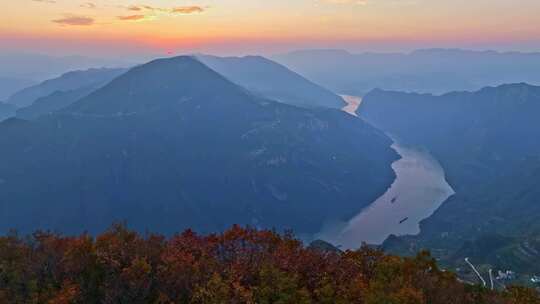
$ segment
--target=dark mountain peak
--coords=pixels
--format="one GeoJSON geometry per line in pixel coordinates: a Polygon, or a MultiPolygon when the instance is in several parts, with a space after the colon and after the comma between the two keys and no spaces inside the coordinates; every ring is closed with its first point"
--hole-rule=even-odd
{"type": "Polygon", "coordinates": [[[133,68],[126,73],[118,77],[105,86],[65,109],[63,112],[91,114],[127,114],[155,110],[166,105],[177,104],[192,100],[203,100],[208,102],[212,100],[225,100],[232,97],[247,96],[245,91],[202,63],[193,56],[179,56],[170,58],[157,59],[150,62],[133,68]]]}
{"type": "MultiPolygon", "coordinates": [[[[285,228],[307,233],[319,232],[324,221],[349,219],[386,190],[395,177],[391,167],[397,156],[390,146],[391,140],[365,122],[337,110],[300,108],[256,97],[192,57],[184,56],[157,60],[133,68],[67,108],[11,128],[0,128],[0,168],[4,186],[0,186],[0,232],[13,228],[23,232],[36,227],[54,230],[96,232],[116,221],[125,221],[142,231],[148,228],[169,233],[175,230],[190,227],[198,231],[219,231],[232,224],[285,228]]],[[[53,103],[63,103],[63,98],[53,103]]]]}

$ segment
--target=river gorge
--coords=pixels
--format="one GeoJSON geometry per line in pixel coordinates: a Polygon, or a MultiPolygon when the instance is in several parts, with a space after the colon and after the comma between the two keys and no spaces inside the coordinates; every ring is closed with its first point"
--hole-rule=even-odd
{"type": "MultiPolygon", "coordinates": [[[[357,248],[364,242],[370,244],[381,244],[389,235],[414,235],[420,232],[419,223],[433,214],[454,192],[446,180],[444,171],[439,162],[426,151],[395,142],[392,147],[402,158],[393,163],[392,167],[396,174],[396,179],[387,191],[374,202],[349,221],[345,223],[328,225],[319,236],[322,239],[328,241],[345,249],[352,249],[357,248]]],[[[361,104],[361,98],[352,96],[342,96],[348,105],[343,110],[356,116],[356,110],[361,104]]]]}

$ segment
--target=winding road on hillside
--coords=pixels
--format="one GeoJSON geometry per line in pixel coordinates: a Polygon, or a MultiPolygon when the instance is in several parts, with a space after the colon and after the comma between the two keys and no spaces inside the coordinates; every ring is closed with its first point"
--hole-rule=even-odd
{"type": "Polygon", "coordinates": [[[476,268],[470,261],[468,257],[464,259],[466,260],[465,261],[471,268],[475,273],[477,276],[481,281],[483,286],[485,287],[487,286],[487,282],[485,280],[476,268]]]}

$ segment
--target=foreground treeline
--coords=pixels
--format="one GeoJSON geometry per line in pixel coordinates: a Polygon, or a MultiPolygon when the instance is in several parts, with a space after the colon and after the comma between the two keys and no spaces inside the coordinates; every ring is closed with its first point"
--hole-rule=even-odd
{"type": "Polygon", "coordinates": [[[117,225],[95,238],[90,236],[66,237],[48,233],[36,233],[32,236],[21,238],[14,234],[0,238],[0,303],[256,303],[378,303],[382,304],[403,303],[460,303],[540,303],[535,291],[522,288],[513,288],[499,293],[459,283],[454,274],[439,270],[430,255],[425,252],[412,260],[386,255],[379,251],[366,248],[352,252],[340,253],[305,247],[290,234],[280,235],[270,231],[260,231],[235,227],[219,235],[200,236],[190,231],[168,238],[158,235],[144,236],[117,225]]]}

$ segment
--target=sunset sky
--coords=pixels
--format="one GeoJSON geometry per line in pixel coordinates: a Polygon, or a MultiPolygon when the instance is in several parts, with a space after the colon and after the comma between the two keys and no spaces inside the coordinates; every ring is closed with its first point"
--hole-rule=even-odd
{"type": "Polygon", "coordinates": [[[303,48],[345,48],[355,51],[396,51],[427,47],[488,48],[510,50],[540,50],[540,1],[536,0],[285,0],[146,0],[136,1],[112,0],[4,0],[0,25],[0,50],[31,50],[50,53],[120,54],[124,52],[137,53],[157,53],[195,51],[215,53],[271,53],[303,48]]]}

